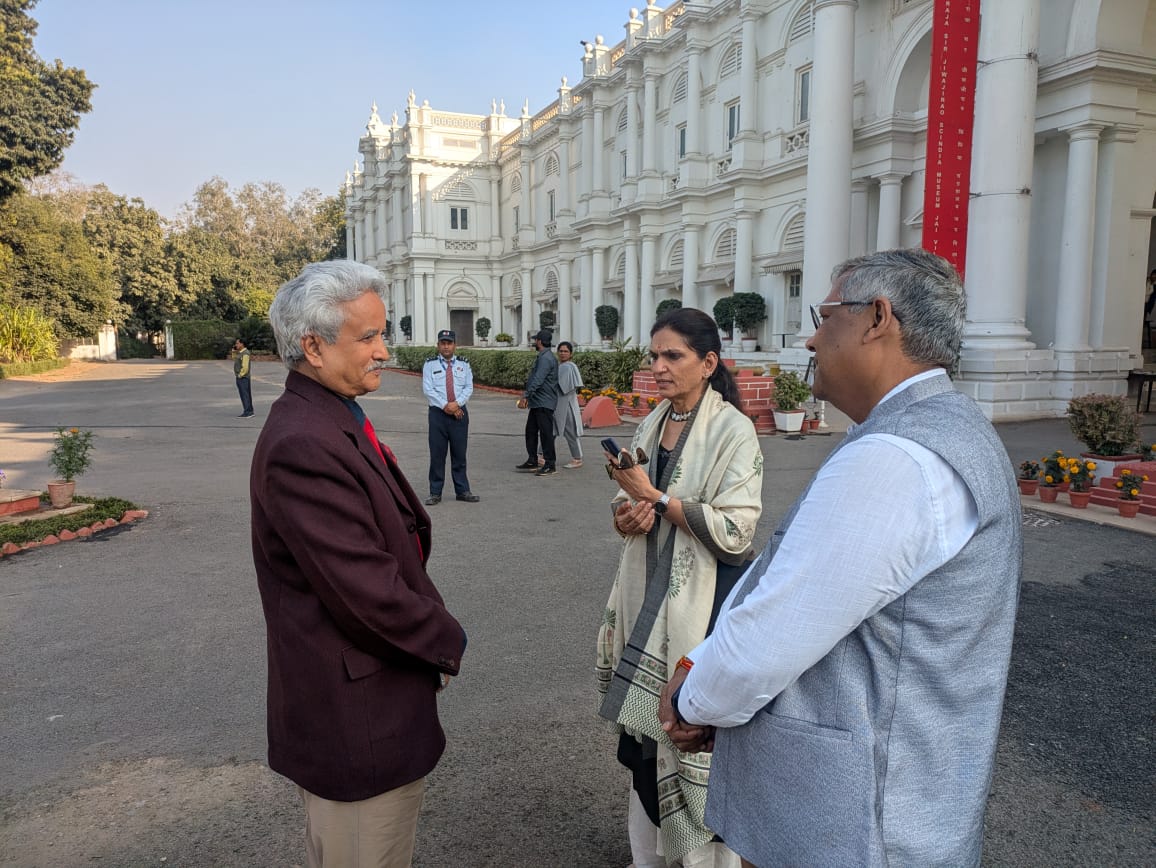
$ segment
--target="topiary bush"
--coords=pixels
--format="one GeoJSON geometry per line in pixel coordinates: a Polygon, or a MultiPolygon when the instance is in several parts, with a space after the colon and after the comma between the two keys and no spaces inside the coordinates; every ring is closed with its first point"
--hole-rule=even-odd
{"type": "Polygon", "coordinates": [[[405,338],[409,341],[412,337],[412,316],[406,315],[400,318],[399,325],[400,329],[405,338]]]}
{"type": "Polygon", "coordinates": [[[478,338],[482,340],[487,340],[489,336],[492,325],[491,320],[486,317],[480,317],[475,324],[475,332],[478,338]]]}
{"type": "Polygon", "coordinates": [[[596,324],[600,337],[604,340],[612,340],[617,333],[619,322],[619,313],[618,309],[610,305],[600,305],[594,310],[596,324]]]}
{"type": "Polygon", "coordinates": [[[1071,400],[1068,405],[1068,421],[1073,434],[1092,453],[1105,456],[1116,456],[1135,451],[1139,444],[1141,418],[1126,396],[1112,396],[1104,394],[1090,394],[1071,400]]]}
{"type": "Polygon", "coordinates": [[[713,317],[720,332],[728,335],[732,335],[734,326],[734,300],[733,296],[726,296],[718,300],[713,307],[713,317]]]}
{"type": "Polygon", "coordinates": [[[744,333],[753,337],[753,332],[767,318],[765,301],[760,294],[752,292],[739,292],[732,296],[732,308],[734,325],[744,333]]]}
{"type": "Polygon", "coordinates": [[[676,298],[667,298],[657,304],[656,313],[656,319],[660,318],[670,311],[680,309],[682,305],[681,301],[676,298]]]}

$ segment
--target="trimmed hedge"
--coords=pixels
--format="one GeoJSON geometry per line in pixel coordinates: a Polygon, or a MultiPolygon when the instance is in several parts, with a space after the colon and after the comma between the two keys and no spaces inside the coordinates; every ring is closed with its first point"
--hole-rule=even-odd
{"type": "Polygon", "coordinates": [[[17,362],[0,364],[0,379],[37,374],[52,370],[68,367],[71,363],[71,358],[55,358],[32,362],[17,362]]]}
{"type": "Polygon", "coordinates": [[[171,322],[175,359],[182,360],[226,359],[238,332],[238,325],[219,320],[188,320],[171,322]]]}
{"type": "MultiPolygon", "coordinates": [[[[534,350],[514,350],[458,348],[457,355],[470,363],[475,383],[500,388],[521,389],[525,386],[537,354],[534,350]]],[[[598,389],[615,385],[615,366],[617,354],[597,351],[578,351],[571,357],[579,369],[586,387],[598,389]]],[[[399,346],[392,349],[392,355],[399,368],[420,373],[426,360],[437,354],[434,346],[399,346]]]]}
{"type": "MultiPolygon", "coordinates": [[[[118,498],[97,498],[74,496],[74,502],[94,504],[89,510],[51,518],[31,520],[16,524],[0,525],[0,545],[10,542],[20,544],[41,540],[51,534],[57,535],[64,530],[76,531],[97,521],[113,518],[119,520],[127,510],[135,510],[139,508],[131,502],[118,498]]],[[[47,494],[41,494],[42,503],[47,501],[47,494]]]]}

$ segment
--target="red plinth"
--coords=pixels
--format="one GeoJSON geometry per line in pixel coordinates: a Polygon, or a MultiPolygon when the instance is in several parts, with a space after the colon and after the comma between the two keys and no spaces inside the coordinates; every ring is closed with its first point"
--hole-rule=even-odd
{"type": "Polygon", "coordinates": [[[582,423],[584,428],[612,427],[622,424],[616,407],[612,399],[605,396],[594,396],[586,405],[582,412],[582,423]]]}

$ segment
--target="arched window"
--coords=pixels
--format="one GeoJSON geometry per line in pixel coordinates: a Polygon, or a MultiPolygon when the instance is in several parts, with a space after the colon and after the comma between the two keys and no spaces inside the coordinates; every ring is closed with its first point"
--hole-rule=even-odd
{"type": "Polygon", "coordinates": [[[813,25],[814,6],[812,2],[808,2],[803,8],[799,10],[791,24],[789,31],[788,41],[793,43],[807,37],[812,33],[813,25]]]}
{"type": "Polygon", "coordinates": [[[522,179],[520,173],[515,173],[511,181],[511,193],[519,193],[522,189],[522,179]]]}
{"type": "Polygon", "coordinates": [[[674,271],[681,270],[683,264],[684,248],[683,240],[679,239],[671,248],[669,266],[669,270],[674,271]]]}
{"type": "Polygon", "coordinates": [[[804,242],[805,215],[800,213],[791,220],[784,232],[782,247],[782,251],[795,250],[802,250],[804,242]]]}
{"type": "Polygon", "coordinates": [[[545,164],[545,172],[546,176],[559,175],[559,162],[556,156],[551,152],[547,157],[545,164]]]}
{"type": "Polygon", "coordinates": [[[551,269],[551,270],[547,272],[546,281],[546,292],[547,296],[556,296],[558,292],[558,278],[556,272],[551,269]]]}
{"type": "Polygon", "coordinates": [[[619,255],[615,265],[614,274],[616,279],[625,279],[625,272],[626,258],[624,252],[619,255]]]}
{"type": "Polygon", "coordinates": [[[618,117],[617,126],[617,132],[621,133],[626,131],[628,123],[628,115],[627,108],[623,107],[618,117]]]}
{"type": "Polygon", "coordinates": [[[724,56],[720,66],[719,77],[721,79],[736,74],[741,66],[742,54],[742,48],[741,43],[734,43],[724,56]]]}
{"type": "Polygon", "coordinates": [[[719,236],[716,243],[713,260],[716,262],[723,262],[733,260],[735,256],[736,233],[734,228],[729,228],[719,236]]]}
{"type": "Polygon", "coordinates": [[[515,296],[519,296],[521,293],[522,286],[520,278],[515,276],[512,281],[511,286],[512,292],[515,296]]]}
{"type": "Polygon", "coordinates": [[[671,99],[671,104],[687,100],[687,87],[688,81],[686,73],[683,73],[677,80],[672,90],[671,99]]]}
{"type": "Polygon", "coordinates": [[[444,189],[444,197],[456,199],[470,199],[474,198],[472,189],[467,182],[460,180],[456,180],[447,184],[444,189]]]}

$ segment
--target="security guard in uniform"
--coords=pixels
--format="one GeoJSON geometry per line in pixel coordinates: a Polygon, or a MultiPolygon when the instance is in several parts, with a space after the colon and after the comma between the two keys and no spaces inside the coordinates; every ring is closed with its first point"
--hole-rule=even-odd
{"type": "Polygon", "coordinates": [[[477,503],[481,498],[471,492],[466,472],[466,456],[469,420],[466,405],[473,392],[472,371],[467,361],[455,357],[456,335],[451,329],[438,332],[438,354],[426,361],[423,370],[423,391],[429,404],[428,410],[430,463],[429,472],[430,495],[424,503],[431,506],[440,503],[445,479],[445,465],[447,446],[450,455],[452,480],[457,500],[470,503],[477,503]]]}

